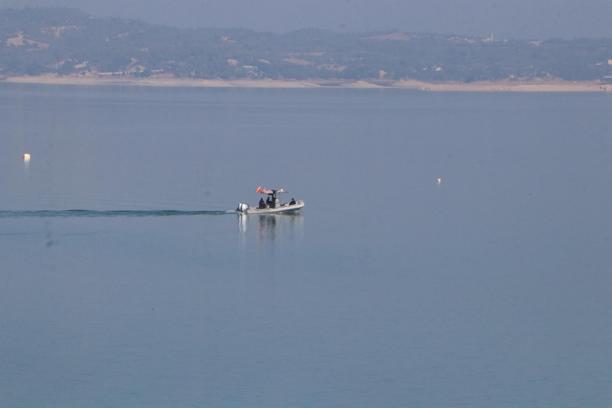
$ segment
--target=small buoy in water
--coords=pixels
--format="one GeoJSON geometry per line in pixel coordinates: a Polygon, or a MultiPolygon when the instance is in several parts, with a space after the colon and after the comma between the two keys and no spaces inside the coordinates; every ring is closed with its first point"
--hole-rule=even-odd
{"type": "Polygon", "coordinates": [[[443,178],[441,177],[437,177],[436,180],[437,185],[441,185],[443,180],[443,178]]]}
{"type": "Polygon", "coordinates": [[[24,153],[23,155],[23,159],[24,163],[29,163],[31,159],[31,157],[30,153],[24,153]]]}

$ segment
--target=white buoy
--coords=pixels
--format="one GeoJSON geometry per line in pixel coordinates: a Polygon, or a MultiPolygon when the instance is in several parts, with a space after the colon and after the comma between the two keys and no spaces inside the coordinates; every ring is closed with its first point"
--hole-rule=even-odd
{"type": "Polygon", "coordinates": [[[28,164],[31,160],[31,154],[29,153],[24,153],[23,155],[23,159],[24,163],[28,164]]]}
{"type": "Polygon", "coordinates": [[[443,180],[443,178],[441,177],[437,177],[436,180],[437,185],[441,185],[443,180]]]}

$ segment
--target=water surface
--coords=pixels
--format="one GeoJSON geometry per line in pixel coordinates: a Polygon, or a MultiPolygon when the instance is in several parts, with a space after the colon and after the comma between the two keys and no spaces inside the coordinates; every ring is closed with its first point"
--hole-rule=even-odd
{"type": "Polygon", "coordinates": [[[0,86],[0,405],[14,407],[237,407],[250,406],[273,407],[610,407],[612,370],[612,97],[603,95],[434,94],[385,90],[233,90],[0,86]],[[241,201],[256,202],[255,186],[283,186],[307,204],[303,215],[244,217],[226,213],[241,201]],[[22,153],[31,152],[31,163],[24,165],[22,153]]]}

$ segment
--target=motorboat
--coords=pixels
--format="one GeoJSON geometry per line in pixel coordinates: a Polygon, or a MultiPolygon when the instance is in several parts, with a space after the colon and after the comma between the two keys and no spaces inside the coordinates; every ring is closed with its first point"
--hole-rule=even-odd
{"type": "Polygon", "coordinates": [[[253,207],[252,207],[245,203],[240,203],[236,210],[238,213],[245,214],[273,214],[294,213],[300,211],[304,206],[304,200],[296,200],[292,198],[290,202],[282,203],[278,195],[282,193],[288,193],[282,188],[270,189],[258,186],[255,191],[262,195],[258,205],[253,207]],[[267,198],[264,200],[264,196],[267,198]]]}

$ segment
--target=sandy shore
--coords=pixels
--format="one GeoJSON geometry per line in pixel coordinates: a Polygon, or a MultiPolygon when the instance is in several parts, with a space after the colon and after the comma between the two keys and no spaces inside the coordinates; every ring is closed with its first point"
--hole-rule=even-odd
{"type": "Polygon", "coordinates": [[[612,92],[612,84],[603,84],[598,81],[513,81],[508,80],[502,81],[482,81],[467,83],[454,82],[452,83],[430,83],[415,81],[404,80],[395,82],[395,87],[435,92],[612,92]]]}
{"type": "Polygon", "coordinates": [[[94,86],[135,86],[168,87],[234,88],[300,89],[311,88],[381,89],[401,89],[431,92],[612,92],[612,84],[605,84],[595,81],[572,82],[568,81],[485,81],[465,83],[459,82],[451,82],[431,83],[413,80],[383,81],[373,80],[369,81],[365,80],[354,81],[344,80],[331,81],[325,80],[281,80],[263,79],[259,80],[247,79],[228,80],[216,79],[186,79],[167,76],[159,76],[144,78],[92,76],[65,76],[44,75],[40,76],[19,76],[3,78],[0,82],[27,84],[94,86]]]}

